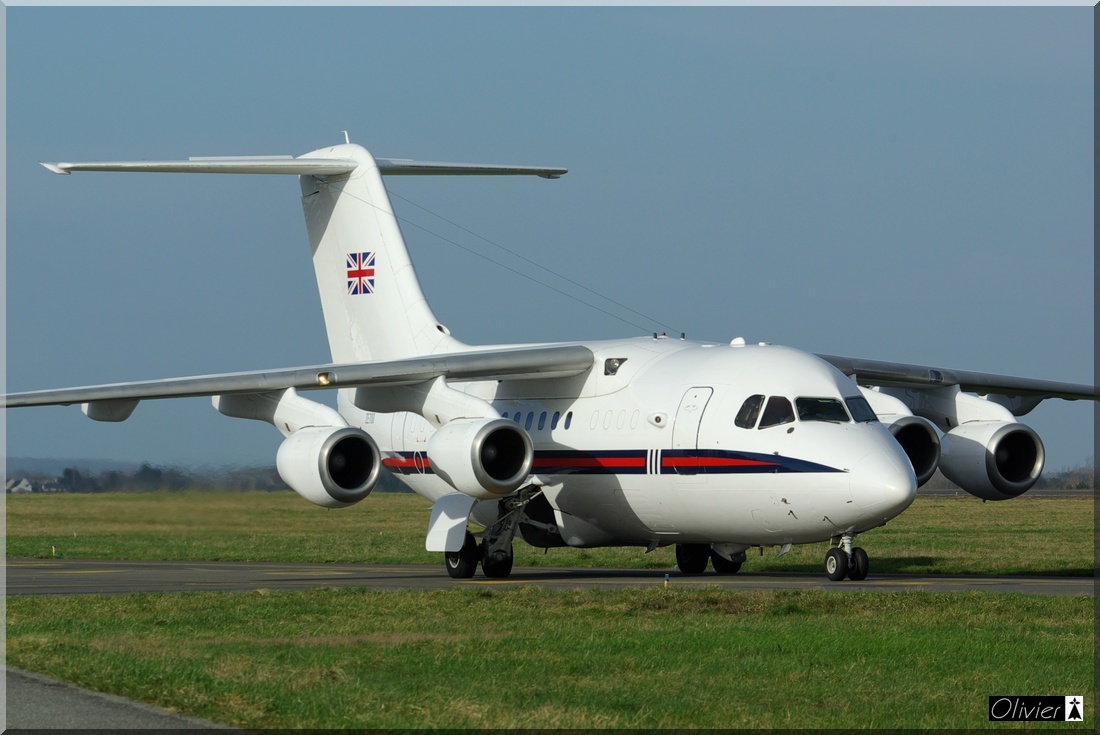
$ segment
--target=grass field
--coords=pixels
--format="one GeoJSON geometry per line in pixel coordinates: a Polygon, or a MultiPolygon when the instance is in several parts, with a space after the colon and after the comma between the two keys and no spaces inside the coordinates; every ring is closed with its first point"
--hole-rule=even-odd
{"type": "MultiPolygon", "coordinates": [[[[55,546],[66,558],[309,561],[392,563],[441,563],[441,555],[424,551],[429,505],[417,495],[377,493],[356,506],[338,511],[317,508],[290,492],[266,493],[163,492],[134,494],[8,496],[7,507],[7,556],[12,557],[47,557],[55,546]]],[[[1093,498],[1025,498],[1007,502],[985,503],[973,498],[918,497],[911,508],[885,526],[861,536],[858,542],[869,551],[873,572],[1036,574],[1088,576],[1093,574],[1093,498]]],[[[516,542],[516,565],[672,569],[675,562],[671,547],[644,554],[641,548],[584,550],[563,548],[544,551],[516,542]]],[[[780,559],[769,549],[762,557],[751,551],[745,570],[819,571],[827,544],[799,546],[780,559]]]]}
{"type": "Polygon", "coordinates": [[[251,728],[442,727],[481,728],[986,728],[988,695],[1085,693],[1091,707],[1093,674],[1093,599],[980,594],[779,592],[737,593],[675,586],[611,592],[529,588],[466,589],[421,593],[355,589],[296,592],[9,598],[7,656],[14,665],[225,723],[251,728]]]}
{"type": "MultiPolygon", "coordinates": [[[[1094,599],[970,593],[839,594],[813,591],[737,592],[675,586],[611,591],[523,588],[479,588],[417,593],[355,589],[291,592],[150,594],[62,597],[12,597],[7,600],[7,652],[9,664],[220,722],[251,728],[445,727],[486,728],[984,728],[989,695],[1085,694],[1087,727],[1093,726],[1094,599]]],[[[378,495],[344,512],[319,510],[289,493],[8,496],[8,556],[46,556],[56,547],[64,556],[89,558],[287,560],[439,563],[438,555],[422,551],[428,504],[413,495],[378,495]]],[[[904,515],[859,540],[871,555],[872,571],[1092,575],[1093,509],[1091,498],[1026,499],[996,504],[967,499],[922,497],[904,515]]],[[[672,550],[536,550],[517,543],[517,565],[673,568],[672,550]]],[[[747,569],[819,570],[824,544],[776,555],[750,556],[747,569]]]]}

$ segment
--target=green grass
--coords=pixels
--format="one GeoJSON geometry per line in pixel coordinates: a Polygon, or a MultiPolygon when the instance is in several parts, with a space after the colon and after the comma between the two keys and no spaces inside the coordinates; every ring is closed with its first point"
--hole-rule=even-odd
{"type": "MultiPolygon", "coordinates": [[[[161,492],[132,494],[7,496],[7,555],[13,557],[48,557],[55,547],[68,558],[308,561],[387,563],[440,563],[440,555],[423,551],[429,508],[425,500],[408,494],[376,494],[347,510],[326,510],[312,505],[292,493],[161,492]]],[[[909,510],[882,528],[864,534],[857,542],[869,551],[873,572],[1028,574],[1089,576],[1093,574],[1093,498],[1026,498],[990,504],[972,498],[919,497],[909,510]]],[[[671,547],[644,554],[641,548],[582,550],[553,548],[547,552],[516,542],[516,565],[671,569],[675,563],[671,547]]],[[[770,549],[762,556],[751,550],[745,570],[820,571],[826,544],[796,547],[781,559],[770,549]]]]}
{"type": "Polygon", "coordinates": [[[193,715],[247,728],[448,727],[477,728],[985,728],[988,695],[1090,693],[1093,680],[1093,599],[984,594],[772,592],[736,593],[712,588],[655,587],[611,592],[530,588],[462,589],[423,593],[355,589],[233,594],[201,593],[82,597],[16,597],[8,600],[7,647],[9,663],[96,689],[147,701],[193,715]]]}
{"type": "MultiPolygon", "coordinates": [[[[380,591],[365,589],[7,598],[7,652],[9,664],[220,722],[251,728],[442,727],[485,728],[984,728],[988,695],[1084,693],[1093,691],[1093,599],[969,593],[837,594],[814,591],[739,592],[675,585],[613,591],[519,588],[459,588],[438,592],[380,591]]],[[[46,557],[54,545],[67,557],[101,558],[439,563],[439,555],[422,551],[429,505],[414,495],[377,495],[343,512],[319,509],[289,493],[163,493],[8,497],[8,556],[46,557]]],[[[1024,499],[997,504],[957,498],[921,497],[906,514],[859,539],[871,555],[873,572],[1092,574],[1093,499],[1024,499]]],[[[517,565],[672,568],[672,551],[537,549],[518,543],[517,565]]],[[[746,569],[819,571],[824,545],[814,545],[783,556],[751,554],[746,569]]]]}

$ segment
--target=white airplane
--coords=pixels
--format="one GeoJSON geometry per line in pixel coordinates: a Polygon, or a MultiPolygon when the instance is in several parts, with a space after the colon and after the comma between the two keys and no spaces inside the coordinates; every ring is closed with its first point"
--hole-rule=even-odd
{"type": "Polygon", "coordinates": [[[1099,400],[1096,387],[809,353],[772,344],[700,343],[657,335],[599,342],[471,347],[454,339],[426,302],[383,183],[383,175],[532,175],[557,179],[566,169],[424,162],[378,158],[350,142],[300,156],[203,158],[181,161],[42,164],[52,172],[103,171],[297,175],[333,362],[316,366],[16,393],[3,397],[4,407],[81,404],[85,415],[100,421],[125,421],[141,400],[206,395],[224,415],[271,422],[285,437],[276,455],[281,478],[307,500],[325,507],[346,507],[368,497],[384,469],[432,502],[425,548],[443,553],[451,577],[471,578],[479,563],[489,578],[510,574],[515,536],[537,547],[676,546],[677,565],[683,574],[738,572],[750,548],[831,541],[824,565],[830,580],[866,578],[869,555],[853,544],[858,534],[883,525],[906,509],[936,468],[972,495],[992,501],[1016,497],[1033,487],[1044,467],[1044,446],[1035,431],[1015,420],[1046,398],[1099,400]],[[336,388],[338,410],[306,398],[303,392],[336,388]],[[471,519],[484,528],[480,542],[467,528],[471,519]]]}

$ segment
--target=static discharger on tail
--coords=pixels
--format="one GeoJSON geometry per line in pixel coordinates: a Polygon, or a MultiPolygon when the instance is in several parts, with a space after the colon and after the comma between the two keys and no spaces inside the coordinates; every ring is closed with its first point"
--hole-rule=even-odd
{"type": "Polygon", "coordinates": [[[1031,489],[1044,467],[1044,447],[1036,432],[1016,420],[1047,398],[1098,400],[1096,387],[827,355],[767,344],[704,343],[653,336],[596,342],[473,347],[459,342],[433,313],[422,291],[382,178],[394,175],[530,175],[554,180],[567,172],[562,168],[441,163],[378,158],[350,141],[300,156],[194,158],[177,161],[42,164],[56,174],[86,171],[296,175],[299,183],[332,362],[304,367],[18,393],[4,396],[4,407],[75,404],[99,421],[125,421],[141,400],[208,395],[219,413],[269,422],[285,436],[275,458],[282,479],[307,500],[326,507],[344,507],[365,499],[386,470],[432,502],[425,547],[443,553],[451,577],[472,577],[479,565],[488,577],[508,576],[516,537],[538,547],[636,546],[651,549],[673,544],[683,574],[738,572],[749,548],[831,541],[823,566],[830,580],[866,578],[869,557],[853,540],[902,513],[937,468],[970,494],[989,500],[1011,499],[1031,489]],[[338,390],[337,410],[303,396],[310,390],[338,390]],[[477,537],[467,529],[471,519],[485,529],[477,537]]]}

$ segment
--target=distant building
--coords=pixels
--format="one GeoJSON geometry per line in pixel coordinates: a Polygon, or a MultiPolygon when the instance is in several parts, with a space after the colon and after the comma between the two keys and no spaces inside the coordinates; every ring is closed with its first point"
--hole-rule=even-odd
{"type": "Polygon", "coordinates": [[[10,494],[20,494],[33,493],[34,489],[28,479],[24,478],[17,480],[13,479],[9,479],[6,484],[6,492],[10,494]]]}

